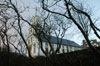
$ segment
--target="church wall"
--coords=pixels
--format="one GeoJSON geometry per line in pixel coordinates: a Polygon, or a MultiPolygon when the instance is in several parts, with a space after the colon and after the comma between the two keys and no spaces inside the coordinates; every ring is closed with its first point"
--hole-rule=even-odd
{"type": "MultiPolygon", "coordinates": [[[[44,55],[44,54],[41,49],[40,46],[40,45],[37,38],[33,35],[32,35],[34,31],[34,35],[35,34],[35,30],[32,28],[29,29],[29,34],[27,42],[29,43],[27,44],[32,46],[32,51],[31,49],[32,54],[31,52],[32,56],[44,55]],[[35,45],[34,46],[34,44],[35,44],[35,45]],[[35,51],[35,52],[34,53],[34,51],[35,51]]],[[[69,52],[74,51],[80,49],[72,46],[61,45],[60,52],[61,53],[65,52],[69,52]]],[[[41,21],[40,17],[36,16],[33,16],[31,20],[31,24],[36,24],[37,22],[41,22],[41,21]],[[40,21],[37,21],[38,20],[40,21]]],[[[50,47],[48,43],[47,42],[43,42],[43,49],[47,51],[48,50],[49,52],[50,48],[50,47]],[[48,49],[47,50],[47,48],[48,48],[48,49]]],[[[55,51],[57,47],[57,44],[52,44],[54,49],[55,51]]]]}

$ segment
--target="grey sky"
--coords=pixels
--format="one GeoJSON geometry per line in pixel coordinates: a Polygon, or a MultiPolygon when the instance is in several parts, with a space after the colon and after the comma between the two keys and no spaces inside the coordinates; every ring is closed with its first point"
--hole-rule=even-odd
{"type": "MultiPolygon", "coordinates": [[[[84,0],[84,3],[85,5],[93,10],[93,14],[92,17],[95,18],[99,18],[100,19],[100,0],[84,0]]],[[[68,39],[72,40],[81,45],[82,43],[83,38],[84,39],[82,35],[79,33],[80,34],[76,34],[69,37],[71,38],[68,39]]],[[[91,35],[91,39],[96,39],[94,38],[98,39],[93,35],[91,35]]],[[[75,31],[77,29],[71,28],[75,31]]],[[[98,22],[99,23],[100,20],[99,19],[98,22]]],[[[66,35],[65,38],[67,37],[66,35]]]]}
{"type": "MultiPolygon", "coordinates": [[[[94,13],[93,14],[94,19],[95,17],[98,18],[100,17],[100,0],[84,0],[84,4],[88,7],[92,8],[92,9],[94,13]]],[[[35,15],[35,9],[34,8],[41,6],[33,1],[35,0],[22,0],[20,1],[24,2],[25,7],[26,6],[30,6],[28,7],[32,9],[27,10],[28,13],[26,15],[26,18],[30,18],[29,19],[33,16],[35,15]],[[27,15],[28,14],[28,17],[27,15]]],[[[66,34],[65,38],[70,39],[68,40],[72,40],[81,45],[82,43],[83,38],[84,39],[82,35],[80,34],[73,35],[69,37],[67,36],[70,36],[66,34]]],[[[75,30],[74,29],[73,27],[71,31],[75,30]]],[[[92,38],[95,38],[93,35],[92,38]]],[[[24,14],[25,16],[25,13],[24,14]]]]}

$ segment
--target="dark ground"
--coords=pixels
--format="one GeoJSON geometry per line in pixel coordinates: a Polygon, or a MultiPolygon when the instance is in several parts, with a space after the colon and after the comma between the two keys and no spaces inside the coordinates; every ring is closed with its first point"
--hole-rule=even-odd
{"type": "MultiPolygon", "coordinates": [[[[34,59],[30,60],[30,59],[22,55],[20,55],[16,53],[11,53],[10,52],[9,57],[8,59],[8,54],[5,52],[0,52],[0,66],[100,66],[100,56],[93,52],[89,49],[86,49],[82,50],[73,52],[60,54],[56,55],[53,55],[47,58],[45,57],[39,56],[34,59]]],[[[100,50],[100,48],[97,49],[100,50]]]]}

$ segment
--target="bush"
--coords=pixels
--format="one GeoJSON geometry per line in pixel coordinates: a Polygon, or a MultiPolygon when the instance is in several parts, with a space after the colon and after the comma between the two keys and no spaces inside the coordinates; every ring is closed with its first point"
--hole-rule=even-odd
{"type": "MultiPolygon", "coordinates": [[[[11,52],[10,51],[8,55],[8,52],[6,50],[2,50],[1,52],[0,50],[0,66],[34,66],[33,63],[34,65],[33,60],[32,62],[29,58],[19,54],[11,52]]],[[[3,47],[3,49],[4,49],[4,48],[3,47]]]]}

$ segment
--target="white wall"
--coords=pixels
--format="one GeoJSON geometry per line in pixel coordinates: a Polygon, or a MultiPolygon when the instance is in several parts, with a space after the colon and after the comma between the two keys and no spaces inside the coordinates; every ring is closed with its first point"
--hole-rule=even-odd
{"type": "MultiPolygon", "coordinates": [[[[37,38],[34,38],[32,43],[28,45],[31,45],[32,47],[32,56],[36,56],[40,55],[44,56],[44,54],[41,49],[39,45],[39,41],[38,43],[37,38]],[[36,45],[36,53],[34,53],[34,42],[36,45]]],[[[77,50],[80,50],[80,48],[72,46],[68,46],[64,45],[61,45],[60,52],[61,53],[63,53],[63,46],[64,46],[64,51],[65,53],[68,52],[67,49],[69,50],[69,52],[77,50]]],[[[45,44],[47,44],[47,42],[43,42],[43,48],[45,51],[45,44]]],[[[57,47],[57,44],[53,44],[54,48],[55,51],[57,47]]],[[[48,52],[50,49],[50,47],[48,43],[48,52]]]]}

